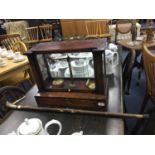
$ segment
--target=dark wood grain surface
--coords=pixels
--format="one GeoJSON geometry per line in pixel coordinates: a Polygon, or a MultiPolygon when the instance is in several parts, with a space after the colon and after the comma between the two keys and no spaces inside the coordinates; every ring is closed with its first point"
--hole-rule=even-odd
{"type": "MultiPolygon", "coordinates": [[[[124,134],[124,123],[122,119],[114,118],[106,118],[102,116],[89,115],[81,114],[56,113],[52,112],[31,112],[17,111],[13,111],[9,117],[5,119],[5,120],[0,126],[0,134],[2,135],[10,133],[12,131],[17,129],[19,125],[23,122],[25,118],[38,118],[42,120],[44,126],[46,122],[47,122],[53,119],[59,120],[62,124],[62,135],[69,135],[75,132],[82,130],[85,136],[86,135],[95,135],[116,134],[124,134]]],[[[109,76],[109,91],[108,110],[110,112],[123,112],[122,91],[122,73],[121,64],[119,64],[114,70],[114,75],[109,76]]],[[[25,99],[22,102],[22,104],[27,105],[35,105],[37,106],[34,96],[37,92],[38,90],[36,86],[34,86],[27,94],[25,99]]],[[[53,129],[49,130],[50,134],[54,134],[55,133],[53,129]]]]}
{"type": "Polygon", "coordinates": [[[27,53],[27,54],[33,52],[37,53],[44,52],[45,52],[45,53],[50,51],[52,53],[56,52],[57,54],[57,51],[61,52],[62,50],[63,54],[65,52],[67,53],[71,51],[73,52],[74,51],[80,52],[84,51],[84,52],[88,51],[89,52],[93,49],[104,50],[106,45],[106,40],[108,39],[104,38],[102,39],[97,39],[81,40],[72,40],[68,41],[52,42],[40,43],[30,49],[27,53]]]}

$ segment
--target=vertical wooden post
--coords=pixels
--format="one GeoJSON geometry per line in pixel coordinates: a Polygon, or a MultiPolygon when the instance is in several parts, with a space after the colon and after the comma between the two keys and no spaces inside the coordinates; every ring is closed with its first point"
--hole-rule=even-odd
{"type": "Polygon", "coordinates": [[[105,93],[104,90],[105,92],[104,87],[105,87],[104,85],[104,81],[103,68],[102,53],[102,51],[96,51],[94,52],[93,53],[94,68],[95,78],[96,87],[95,90],[97,94],[103,94],[105,93]]]}
{"type": "Polygon", "coordinates": [[[40,69],[38,63],[35,62],[38,62],[35,54],[33,53],[29,53],[31,54],[27,54],[31,68],[32,71],[34,75],[36,83],[37,83],[38,88],[40,92],[43,91],[44,91],[44,85],[42,75],[40,71],[40,69]]]}

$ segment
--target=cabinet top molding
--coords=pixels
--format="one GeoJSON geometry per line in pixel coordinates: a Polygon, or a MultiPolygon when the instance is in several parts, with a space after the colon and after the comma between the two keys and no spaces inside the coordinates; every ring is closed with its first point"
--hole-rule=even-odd
{"type": "Polygon", "coordinates": [[[88,53],[91,49],[91,52],[94,48],[94,52],[98,50],[104,50],[106,46],[107,39],[105,38],[101,38],[103,39],[97,39],[81,40],[64,41],[51,42],[41,43],[40,43],[30,49],[26,54],[36,53],[49,53],[47,52],[56,53],[61,52],[65,53],[65,52],[67,53],[75,51],[76,52],[84,52],[88,51],[88,53]]]}

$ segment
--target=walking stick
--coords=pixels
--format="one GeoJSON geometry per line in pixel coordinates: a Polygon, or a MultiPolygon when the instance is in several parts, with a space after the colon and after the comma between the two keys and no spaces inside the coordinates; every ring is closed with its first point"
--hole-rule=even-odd
{"type": "Polygon", "coordinates": [[[46,107],[27,106],[21,105],[15,105],[19,102],[25,98],[26,97],[22,97],[22,98],[12,103],[8,102],[6,102],[6,107],[10,109],[21,111],[31,111],[48,112],[62,112],[67,113],[82,114],[86,114],[102,116],[106,117],[119,118],[124,118],[122,119],[126,118],[141,119],[147,119],[149,118],[149,114],[139,114],[123,113],[117,113],[102,111],[85,110],[81,109],[62,108],[46,107]]]}

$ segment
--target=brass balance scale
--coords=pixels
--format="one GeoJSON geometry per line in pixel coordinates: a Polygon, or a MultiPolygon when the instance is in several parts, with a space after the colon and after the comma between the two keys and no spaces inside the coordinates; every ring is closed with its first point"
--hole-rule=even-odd
{"type": "Polygon", "coordinates": [[[84,77],[88,77],[88,79],[86,83],[86,87],[87,85],[89,89],[95,89],[95,83],[90,81],[89,77],[94,77],[94,72],[93,67],[91,61],[92,63],[92,54],[87,52],[88,53],[80,53],[62,54],[51,54],[49,57],[49,61],[52,62],[50,70],[53,76],[53,77],[57,78],[58,74],[59,75],[63,77],[61,80],[60,77],[57,79],[53,80],[52,83],[53,86],[59,86],[59,87],[63,85],[64,83],[64,82],[63,78],[66,77],[70,77],[70,82],[71,80],[70,87],[72,88],[76,86],[73,77],[80,78],[84,77]]]}

